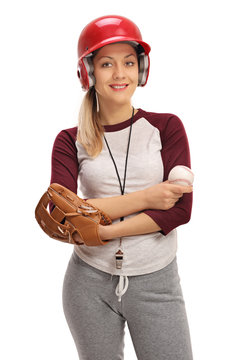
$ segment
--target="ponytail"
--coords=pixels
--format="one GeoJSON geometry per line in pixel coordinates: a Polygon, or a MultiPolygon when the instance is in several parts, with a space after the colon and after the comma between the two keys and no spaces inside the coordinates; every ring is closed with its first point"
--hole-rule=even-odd
{"type": "Polygon", "coordinates": [[[97,108],[96,91],[93,85],[88,91],[84,97],[80,109],[79,113],[78,124],[77,141],[82,144],[89,156],[93,157],[93,158],[97,157],[102,150],[103,146],[103,142],[102,139],[104,131],[103,127],[100,123],[97,108]]]}

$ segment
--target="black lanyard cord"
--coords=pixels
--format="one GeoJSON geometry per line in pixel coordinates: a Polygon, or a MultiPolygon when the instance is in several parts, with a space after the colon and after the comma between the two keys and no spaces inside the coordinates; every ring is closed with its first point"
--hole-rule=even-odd
{"type": "MultiPolygon", "coordinates": [[[[121,191],[122,196],[123,195],[125,190],[126,177],[127,167],[128,158],[130,143],[132,128],[134,113],[134,106],[133,108],[131,122],[130,130],[129,134],[127,150],[125,162],[125,166],[124,177],[123,188],[122,186],[118,170],[116,164],[109,146],[107,141],[104,135],[104,139],[107,146],[108,150],[113,162],[115,168],[119,183],[121,191]]],[[[119,220],[122,221],[124,220],[124,217],[123,217],[119,220]]]]}

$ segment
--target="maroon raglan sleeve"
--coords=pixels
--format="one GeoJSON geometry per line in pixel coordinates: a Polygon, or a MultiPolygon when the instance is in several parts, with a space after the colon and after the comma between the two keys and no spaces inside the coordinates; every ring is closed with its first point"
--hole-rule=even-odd
{"type": "MultiPolygon", "coordinates": [[[[177,165],[184,165],[190,168],[191,166],[189,145],[186,133],[182,122],[176,115],[170,114],[161,114],[164,116],[160,119],[154,121],[154,117],[149,119],[153,126],[158,127],[162,143],[162,148],[161,153],[164,169],[164,181],[168,179],[168,174],[173,167],[177,165]]],[[[183,195],[175,205],[175,206],[168,210],[145,210],[144,212],[156,222],[162,230],[160,231],[163,235],[167,235],[172,230],[180,225],[187,223],[191,219],[192,201],[193,197],[191,192],[183,195]]]]}
{"type": "MultiPolygon", "coordinates": [[[[78,166],[77,151],[75,144],[77,131],[77,127],[63,130],[58,134],[54,142],[52,151],[51,168],[51,178],[50,183],[57,183],[64,186],[75,193],[77,193],[78,166]]],[[[50,206],[50,210],[52,210],[52,206],[50,206]]]]}

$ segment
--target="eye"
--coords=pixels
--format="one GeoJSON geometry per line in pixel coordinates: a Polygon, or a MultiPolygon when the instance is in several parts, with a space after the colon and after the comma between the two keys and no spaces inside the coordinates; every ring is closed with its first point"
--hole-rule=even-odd
{"type": "Polygon", "coordinates": [[[135,62],[131,61],[130,61],[125,64],[128,66],[134,66],[135,62]]]}
{"type": "Polygon", "coordinates": [[[113,65],[109,62],[106,62],[102,64],[102,67],[110,67],[113,65]]]}

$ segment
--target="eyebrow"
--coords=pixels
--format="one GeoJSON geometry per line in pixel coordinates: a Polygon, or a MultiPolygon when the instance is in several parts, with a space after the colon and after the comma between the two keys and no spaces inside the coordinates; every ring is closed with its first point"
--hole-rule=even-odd
{"type": "MultiPolygon", "coordinates": [[[[113,59],[113,57],[107,56],[102,56],[97,60],[99,60],[106,57],[106,58],[113,59]]],[[[131,56],[137,56],[135,55],[131,53],[131,54],[125,56],[124,58],[127,58],[131,56]]]]}

